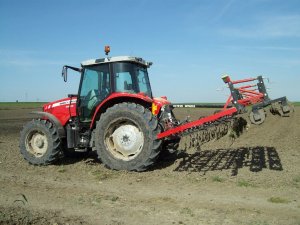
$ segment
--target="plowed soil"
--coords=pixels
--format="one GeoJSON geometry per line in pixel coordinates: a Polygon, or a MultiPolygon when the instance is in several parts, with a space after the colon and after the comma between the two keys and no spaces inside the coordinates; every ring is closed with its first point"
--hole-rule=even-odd
{"type": "MultiPolygon", "coordinates": [[[[290,117],[283,118],[268,114],[265,122],[260,126],[251,125],[240,137],[233,139],[228,136],[199,146],[193,145],[189,137],[182,139],[179,153],[161,158],[151,170],[141,173],[109,170],[99,162],[94,152],[82,157],[66,158],[51,166],[39,167],[30,165],[24,160],[19,152],[19,133],[24,123],[30,120],[29,112],[37,109],[0,109],[0,224],[139,224],[245,224],[249,225],[288,224],[300,224],[300,107],[295,107],[295,113],[290,117]]],[[[191,115],[192,119],[212,113],[214,109],[176,109],[175,114],[181,119],[186,115],[191,115]]]]}

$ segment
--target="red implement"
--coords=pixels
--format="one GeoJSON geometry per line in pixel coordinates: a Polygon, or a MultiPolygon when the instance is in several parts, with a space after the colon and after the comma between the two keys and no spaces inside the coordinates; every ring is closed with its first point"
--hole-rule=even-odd
{"type": "Polygon", "coordinates": [[[215,114],[205,117],[195,121],[190,122],[185,124],[168,130],[158,134],[157,137],[159,139],[182,132],[190,128],[192,128],[200,126],[206,123],[213,122],[223,117],[232,115],[237,112],[237,109],[234,107],[227,109],[215,114]]]}

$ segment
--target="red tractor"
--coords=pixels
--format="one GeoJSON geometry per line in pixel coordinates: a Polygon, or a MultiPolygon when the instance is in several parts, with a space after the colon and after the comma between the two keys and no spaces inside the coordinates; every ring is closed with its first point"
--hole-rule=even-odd
{"type": "MultiPolygon", "coordinates": [[[[154,163],[160,152],[163,140],[157,139],[157,135],[164,129],[161,123],[167,117],[172,124],[164,124],[164,126],[170,126],[177,123],[168,105],[170,104],[165,97],[159,98],[153,98],[147,70],[153,63],[145,61],[141,58],[123,56],[125,57],[110,57],[82,62],[81,69],[65,65],[62,72],[65,82],[67,78],[67,70],[71,69],[80,73],[81,77],[78,94],[71,94],[66,98],[49,103],[43,106],[43,112],[35,112],[40,118],[27,123],[21,132],[20,145],[20,150],[24,158],[32,164],[37,165],[46,165],[54,162],[61,157],[64,151],[72,149],[76,151],[85,151],[95,148],[100,160],[110,168],[120,170],[131,170],[142,171],[154,163]]],[[[173,142],[178,144],[178,138],[172,137],[173,142]]],[[[110,49],[106,48],[107,54],[110,49]]]]}
{"type": "MultiPolygon", "coordinates": [[[[189,134],[194,132],[211,130],[223,134],[227,132],[223,125],[231,121],[235,114],[243,112],[243,105],[237,105],[234,97],[231,108],[225,107],[219,112],[192,122],[181,122],[176,119],[172,111],[172,107],[166,97],[153,98],[147,70],[153,64],[140,58],[127,56],[121,57],[107,57],[100,59],[84,61],[79,68],[64,65],[62,74],[66,82],[68,69],[79,72],[81,77],[78,94],[71,94],[66,98],[43,105],[43,112],[34,112],[39,118],[27,123],[21,132],[20,145],[21,154],[30,163],[36,165],[47,165],[53,163],[69,151],[87,151],[95,149],[100,160],[109,168],[119,170],[143,171],[153,164],[162,150],[176,149],[182,135],[189,134]]],[[[204,132],[206,138],[215,137],[213,133],[204,132]]],[[[107,55],[109,51],[108,45],[105,49],[107,55]]]]}

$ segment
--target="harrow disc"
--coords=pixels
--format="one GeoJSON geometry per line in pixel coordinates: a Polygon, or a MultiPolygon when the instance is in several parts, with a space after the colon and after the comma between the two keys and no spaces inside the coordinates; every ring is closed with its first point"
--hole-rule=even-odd
{"type": "Polygon", "coordinates": [[[194,148],[198,150],[200,150],[202,144],[219,139],[223,137],[228,134],[229,131],[231,127],[232,128],[233,119],[235,119],[231,116],[227,116],[227,117],[222,118],[213,122],[203,124],[203,125],[189,129],[188,129],[178,135],[185,139],[185,143],[186,148],[194,148]]]}
{"type": "Polygon", "coordinates": [[[252,123],[256,125],[259,125],[263,123],[265,119],[266,115],[264,110],[262,109],[260,109],[255,112],[251,111],[249,117],[249,118],[251,122],[252,123]]]}
{"type": "Polygon", "coordinates": [[[271,104],[270,111],[273,115],[278,114],[282,117],[286,117],[290,116],[290,114],[294,112],[294,108],[292,104],[288,103],[283,105],[281,102],[276,102],[271,104]]]}

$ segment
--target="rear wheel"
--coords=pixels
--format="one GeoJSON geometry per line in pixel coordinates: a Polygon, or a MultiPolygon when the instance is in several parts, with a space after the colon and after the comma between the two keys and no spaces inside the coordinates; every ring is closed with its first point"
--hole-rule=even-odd
{"type": "Polygon", "coordinates": [[[60,154],[62,151],[61,144],[56,127],[50,122],[46,120],[34,119],[26,124],[21,132],[20,139],[20,151],[24,158],[30,163],[36,165],[47,165],[52,163],[59,159],[60,154]]]}
{"type": "Polygon", "coordinates": [[[95,137],[95,142],[99,159],[107,166],[112,169],[121,170],[140,171],[144,171],[156,161],[160,151],[161,141],[156,139],[156,137],[160,130],[156,117],[153,116],[149,110],[140,105],[132,103],[120,103],[122,104],[117,104],[107,110],[100,118],[99,122],[97,123],[95,137]]]}

